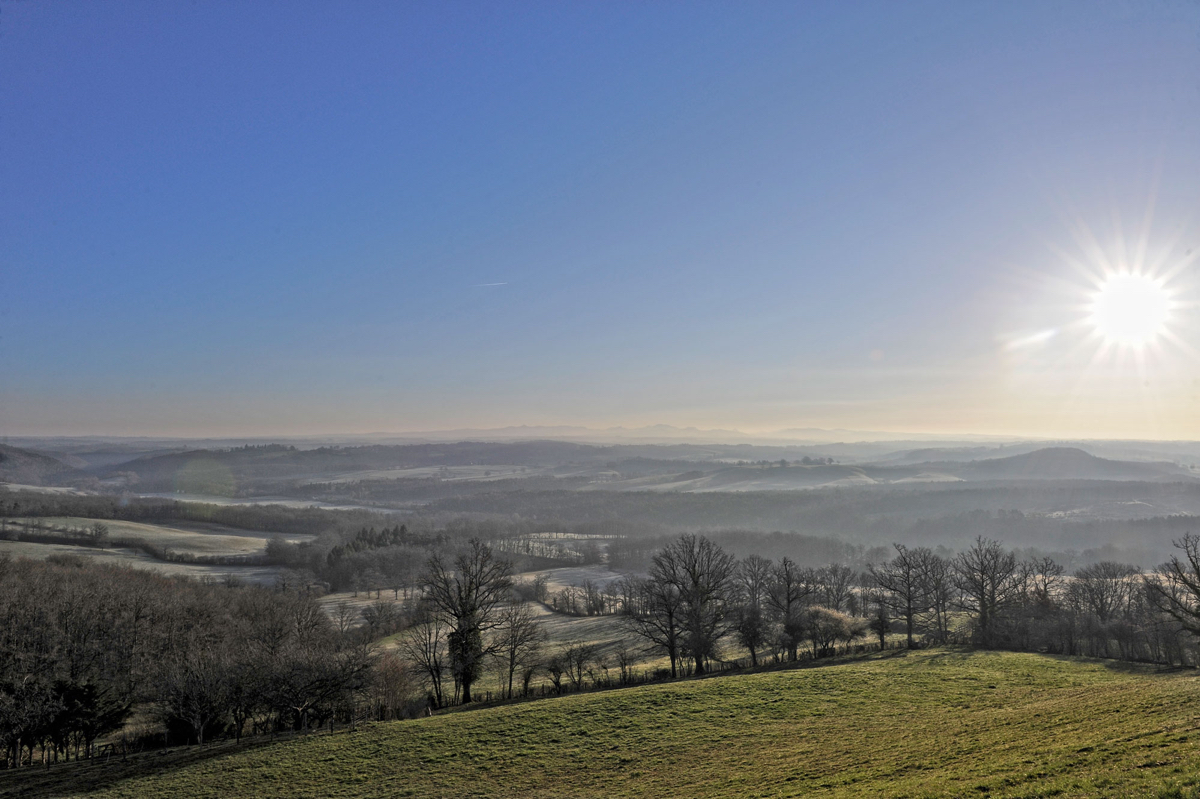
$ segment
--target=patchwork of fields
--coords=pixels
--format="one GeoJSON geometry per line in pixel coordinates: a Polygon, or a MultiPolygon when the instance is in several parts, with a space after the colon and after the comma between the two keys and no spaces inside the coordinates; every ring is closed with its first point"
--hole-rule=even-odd
{"type": "MultiPolygon", "coordinates": [[[[276,534],[242,530],[215,524],[191,523],[155,524],[118,520],[99,520],[108,530],[110,540],[140,540],[168,551],[195,556],[233,556],[261,554],[267,543],[276,534]]],[[[10,524],[27,524],[36,520],[51,529],[86,529],[97,523],[96,519],[73,517],[43,517],[35,520],[13,519],[10,524]]],[[[284,536],[287,541],[309,540],[311,536],[284,536]]]]}
{"type": "MultiPolygon", "coordinates": [[[[273,534],[200,523],[154,524],[117,520],[103,520],[111,546],[102,548],[68,543],[48,543],[0,538],[0,555],[44,559],[53,555],[73,555],[105,562],[201,578],[221,578],[233,576],[248,582],[272,585],[280,572],[278,568],[259,565],[220,565],[182,562],[193,558],[201,561],[212,558],[250,558],[262,554],[273,534]],[[172,560],[153,557],[137,547],[121,546],[132,542],[141,542],[151,549],[169,556],[172,560]]],[[[36,519],[7,519],[10,529],[19,532],[25,525],[40,524],[43,532],[59,534],[67,530],[85,530],[97,523],[96,519],[73,517],[40,517],[36,519]]],[[[290,541],[304,540],[310,537],[292,535],[285,538],[290,541]]]]}
{"type": "Polygon", "coordinates": [[[119,781],[106,783],[100,768],[0,781],[0,791],[22,788],[72,796],[93,788],[93,796],[328,797],[702,797],[1133,796],[1193,796],[1200,779],[1200,680],[1193,672],[1165,673],[1123,664],[1022,654],[935,650],[915,653],[893,652],[860,660],[779,672],[729,676],[589,694],[443,715],[417,721],[376,724],[352,734],[318,735],[243,749],[217,748],[207,758],[181,752],[177,770],[162,770],[169,758],[148,758],[146,767],[124,766],[119,781]]]}

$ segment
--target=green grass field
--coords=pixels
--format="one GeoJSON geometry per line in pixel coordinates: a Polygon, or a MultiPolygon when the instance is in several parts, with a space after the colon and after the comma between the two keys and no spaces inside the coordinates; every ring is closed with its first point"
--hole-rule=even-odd
{"type": "Polygon", "coordinates": [[[199,758],[196,751],[179,755],[185,762],[170,770],[162,755],[142,769],[155,772],[101,784],[103,771],[90,766],[91,781],[37,785],[56,795],[74,795],[83,784],[97,789],[96,796],[327,797],[700,797],[1192,796],[1200,782],[1200,681],[1194,673],[1163,673],[1125,665],[1020,654],[933,651],[917,653],[894,652],[854,661],[788,671],[722,677],[582,695],[371,726],[352,734],[317,735],[237,750],[228,745],[199,758]]]}

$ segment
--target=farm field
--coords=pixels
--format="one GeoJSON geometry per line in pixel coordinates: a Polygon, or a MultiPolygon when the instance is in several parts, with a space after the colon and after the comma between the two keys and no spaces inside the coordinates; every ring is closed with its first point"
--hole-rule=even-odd
{"type": "Polygon", "coordinates": [[[568,587],[579,587],[589,580],[599,588],[604,590],[611,582],[627,577],[628,573],[615,571],[603,566],[593,565],[589,566],[569,566],[522,573],[513,576],[516,581],[530,582],[539,577],[545,578],[548,592],[556,592],[568,587]]]}
{"type": "MultiPolygon", "coordinates": [[[[589,580],[602,587],[625,575],[600,566],[571,566],[514,574],[513,581],[528,583],[541,576],[546,580],[547,591],[553,593],[568,587],[576,587],[589,580]]],[[[587,632],[593,628],[606,629],[619,621],[614,617],[575,617],[554,613],[537,603],[531,603],[547,625],[552,640],[592,640],[593,636],[587,632]],[[572,626],[578,628],[559,635],[554,633],[572,626]],[[597,626],[591,622],[607,622],[597,626]]],[[[384,588],[378,592],[362,590],[357,592],[344,591],[327,594],[320,598],[321,605],[332,615],[340,604],[344,604],[358,613],[381,600],[402,607],[406,600],[403,593],[398,596],[392,589],[384,588]]]]}
{"type": "Polygon", "coordinates": [[[403,467],[363,470],[318,477],[307,480],[302,484],[338,484],[369,480],[420,479],[435,478],[450,481],[489,481],[522,476],[526,477],[543,474],[548,470],[532,469],[517,465],[502,464],[498,465],[445,466],[403,467]]]}
{"type": "MultiPolygon", "coordinates": [[[[226,556],[253,555],[263,552],[268,541],[276,536],[270,533],[243,530],[219,525],[198,523],[156,524],[116,520],[100,520],[109,529],[109,540],[137,539],[171,552],[196,556],[226,556]]],[[[73,528],[87,528],[96,523],[96,519],[69,517],[43,517],[38,519],[16,519],[11,521],[23,525],[37,520],[52,529],[73,528]]],[[[311,536],[288,535],[284,539],[293,542],[309,540],[311,536]]]]}
{"type": "Polygon", "coordinates": [[[36,560],[43,560],[55,555],[69,555],[87,558],[99,563],[106,563],[156,571],[169,575],[182,575],[194,578],[223,580],[228,577],[233,577],[248,583],[264,585],[274,585],[280,573],[279,567],[267,566],[212,565],[160,561],[136,550],[120,548],[97,549],[92,547],[0,540],[0,557],[7,555],[15,559],[24,557],[36,560]]]}
{"type": "MultiPolygon", "coordinates": [[[[109,531],[109,540],[114,543],[137,540],[175,556],[203,558],[207,557],[252,556],[263,552],[272,534],[248,531],[210,524],[194,523],[164,525],[114,520],[102,520],[109,531]]],[[[141,568],[151,569],[168,574],[180,574],[193,577],[221,579],[231,575],[252,583],[273,584],[278,576],[279,568],[253,565],[218,565],[160,560],[136,549],[115,546],[100,548],[68,544],[0,540],[0,554],[37,559],[66,554],[141,568]]],[[[51,531],[88,528],[98,520],[73,517],[41,517],[36,520],[22,519],[8,520],[9,525],[38,521],[51,531]]],[[[308,536],[286,536],[289,541],[305,540],[308,536]]]]}
{"type": "Polygon", "coordinates": [[[348,503],[337,503],[325,502],[313,499],[297,499],[290,497],[270,495],[243,497],[231,497],[213,494],[178,492],[138,492],[136,496],[149,499],[165,499],[186,502],[230,506],[275,505],[293,508],[308,508],[312,507],[335,510],[366,510],[387,512],[387,508],[348,503]]]}
{"type": "Polygon", "coordinates": [[[177,796],[486,797],[701,797],[1052,796],[1192,796],[1200,782],[1200,682],[1194,672],[1164,673],[1125,664],[1024,654],[932,650],[912,653],[898,651],[814,667],[601,692],[370,726],[352,734],[321,735],[240,749],[218,747],[205,759],[181,750],[178,769],[168,770],[171,755],[147,757],[144,775],[132,763],[110,773],[121,780],[105,784],[102,768],[0,777],[0,793],[27,791],[103,797],[177,796]]]}

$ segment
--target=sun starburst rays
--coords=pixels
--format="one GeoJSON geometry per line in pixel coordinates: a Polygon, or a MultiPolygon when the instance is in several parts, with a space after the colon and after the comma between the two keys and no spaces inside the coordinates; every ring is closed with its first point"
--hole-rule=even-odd
{"type": "Polygon", "coordinates": [[[1064,235],[1043,240],[1049,258],[1039,263],[1011,265],[1013,303],[1003,317],[1006,331],[997,337],[1001,382],[992,384],[1010,398],[1014,414],[1024,413],[1046,427],[1090,431],[1097,435],[1141,435],[1156,437],[1194,417],[1200,397],[1200,252],[1193,242],[1195,225],[1184,220],[1156,226],[1151,206],[1134,226],[1124,230],[1117,219],[1102,236],[1083,220],[1083,215],[1065,215],[1064,235]]]}

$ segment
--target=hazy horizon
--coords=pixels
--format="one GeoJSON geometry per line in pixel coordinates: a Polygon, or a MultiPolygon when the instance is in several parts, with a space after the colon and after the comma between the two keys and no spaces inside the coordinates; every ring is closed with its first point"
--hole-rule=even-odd
{"type": "Polygon", "coordinates": [[[286,437],[558,425],[638,428],[657,424],[759,433],[798,428],[1064,439],[1200,440],[1200,55],[1197,4],[642,4],[400,5],[50,4],[4,2],[0,26],[0,242],[0,284],[10,302],[0,321],[0,436],[286,437]]]}
{"type": "Polygon", "coordinates": [[[1109,444],[1134,443],[1159,444],[1183,444],[1200,443],[1196,438],[1133,438],[1094,436],[1040,436],[909,431],[861,430],[842,428],[794,428],[763,430],[688,427],[660,424],[642,426],[522,425],[486,428],[450,428],[440,429],[355,431],[335,430],[294,433],[281,432],[194,435],[156,434],[54,433],[0,434],[0,443],[95,441],[197,442],[201,444],[295,442],[335,443],[349,446],[459,441],[504,442],[555,440],[595,444],[639,444],[668,445],[674,443],[694,445],[745,444],[782,447],[839,444],[904,444],[1002,446],[1013,444],[1043,444],[1049,447],[1082,443],[1109,444]]]}

